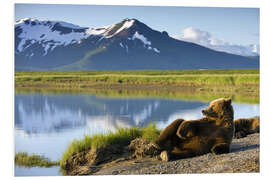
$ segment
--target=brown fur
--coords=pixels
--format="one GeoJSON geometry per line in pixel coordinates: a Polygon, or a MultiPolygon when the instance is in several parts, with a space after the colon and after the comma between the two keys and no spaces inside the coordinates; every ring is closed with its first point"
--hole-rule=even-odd
{"type": "Polygon", "coordinates": [[[231,99],[221,98],[211,102],[208,108],[201,111],[206,116],[198,120],[189,120],[178,119],[174,121],[162,131],[159,137],[155,143],[163,150],[165,150],[169,152],[170,157],[175,158],[183,158],[195,156],[211,152],[216,153],[214,154],[226,153],[230,151],[230,146],[233,136],[234,129],[233,114],[233,109],[231,105],[231,99]]]}
{"type": "Polygon", "coordinates": [[[235,137],[238,138],[246,137],[248,134],[257,133],[260,131],[260,117],[254,117],[250,118],[241,118],[237,119],[234,121],[235,125],[235,137]]]}

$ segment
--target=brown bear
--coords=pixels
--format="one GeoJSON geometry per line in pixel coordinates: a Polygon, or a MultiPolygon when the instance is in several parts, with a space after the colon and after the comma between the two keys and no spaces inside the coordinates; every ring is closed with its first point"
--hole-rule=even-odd
{"type": "Polygon", "coordinates": [[[174,121],[161,132],[159,137],[153,144],[162,151],[160,156],[163,161],[168,161],[170,158],[175,159],[191,157],[211,152],[216,154],[227,153],[230,151],[230,147],[231,143],[234,133],[234,123],[233,119],[234,115],[233,108],[231,104],[231,99],[225,98],[220,98],[212,101],[208,107],[201,112],[206,116],[198,120],[188,120],[178,119],[174,121]]]}
{"type": "Polygon", "coordinates": [[[256,116],[258,117],[246,118],[241,118],[237,119],[234,121],[235,127],[235,138],[240,138],[245,137],[249,134],[255,133],[259,133],[260,129],[260,117],[256,116]]]}

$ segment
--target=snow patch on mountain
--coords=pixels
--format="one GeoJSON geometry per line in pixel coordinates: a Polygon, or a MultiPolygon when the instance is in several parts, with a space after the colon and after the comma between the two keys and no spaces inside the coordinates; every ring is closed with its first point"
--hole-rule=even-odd
{"type": "Polygon", "coordinates": [[[22,39],[17,47],[17,49],[20,53],[22,51],[24,47],[23,47],[25,43],[25,39],[22,39]]]}
{"type": "Polygon", "coordinates": [[[127,22],[126,20],[122,27],[117,30],[114,35],[117,34],[123,30],[126,29],[130,28],[133,24],[134,22],[134,20],[128,20],[127,22]]]}
{"type": "Polygon", "coordinates": [[[156,52],[156,53],[160,53],[160,51],[156,48],[151,47],[151,43],[152,45],[151,41],[148,40],[144,35],[140,34],[136,31],[132,37],[127,39],[132,40],[133,40],[137,39],[141,41],[148,50],[152,50],[156,52]]]}
{"type": "Polygon", "coordinates": [[[55,47],[60,46],[66,46],[72,44],[79,43],[83,42],[81,40],[93,35],[97,35],[101,36],[107,31],[106,27],[98,28],[87,28],[60,21],[40,21],[35,19],[25,18],[15,22],[15,28],[19,27],[22,31],[18,36],[21,40],[17,47],[17,52],[22,52],[30,46],[35,43],[41,44],[44,49],[44,56],[50,51],[52,51],[55,47]],[[62,33],[57,30],[53,30],[53,28],[56,24],[61,27],[71,28],[71,33],[62,33]],[[29,39],[30,44],[26,46],[26,44],[29,39]],[[74,32],[77,30],[82,30],[80,31],[74,32]]]}
{"type": "Polygon", "coordinates": [[[61,26],[66,27],[73,29],[81,29],[86,27],[83,27],[69,23],[61,21],[56,21],[59,23],[60,23],[61,26]]]}
{"type": "Polygon", "coordinates": [[[86,30],[86,34],[89,35],[99,35],[103,34],[106,30],[105,28],[96,28],[98,29],[93,28],[89,28],[86,30]]]}
{"type": "Polygon", "coordinates": [[[154,51],[158,53],[160,53],[160,52],[157,48],[153,48],[154,51]]]}
{"type": "Polygon", "coordinates": [[[114,33],[111,35],[109,35],[111,30],[112,30],[114,29],[116,25],[113,25],[109,27],[109,28],[104,35],[106,38],[110,38],[116,35],[125,29],[127,29],[131,27],[135,21],[136,20],[130,19],[126,19],[128,20],[125,20],[124,24],[114,33]]]}
{"type": "Polygon", "coordinates": [[[119,45],[123,48],[124,48],[123,44],[121,43],[123,42],[119,43],[119,45]]]}
{"type": "Polygon", "coordinates": [[[50,46],[54,46],[50,44],[52,43],[48,43],[46,44],[41,45],[44,47],[45,54],[44,52],[43,56],[44,56],[48,53],[48,49],[52,47],[50,46]]]}
{"type": "Polygon", "coordinates": [[[64,46],[75,43],[82,39],[87,38],[90,34],[91,33],[78,32],[74,32],[73,29],[82,29],[81,27],[73,25],[69,23],[60,22],[52,21],[40,21],[33,19],[28,19],[28,18],[19,21],[15,23],[15,27],[21,27],[19,28],[23,30],[22,31],[18,36],[21,40],[17,48],[18,51],[20,52],[30,46],[25,46],[26,41],[30,40],[30,45],[35,43],[37,42],[41,44],[45,49],[45,55],[46,55],[49,48],[53,49],[54,47],[55,46],[62,45],[64,46]],[[71,32],[72,33],[62,34],[58,31],[52,31],[52,27],[57,23],[61,23],[60,24],[66,27],[73,28],[71,32]]]}
{"type": "Polygon", "coordinates": [[[127,44],[126,47],[126,52],[128,53],[129,50],[127,44]]]}
{"type": "Polygon", "coordinates": [[[150,47],[151,43],[151,42],[147,40],[146,36],[145,38],[142,34],[140,34],[136,31],[134,35],[133,34],[132,38],[129,38],[132,40],[137,39],[141,40],[144,44],[145,45],[149,45],[150,47]]]}
{"type": "Polygon", "coordinates": [[[21,19],[15,22],[15,27],[16,27],[23,24],[36,25],[36,24],[41,25],[47,25],[52,27],[53,26],[58,23],[63,27],[74,29],[86,29],[86,27],[82,27],[71,23],[63,22],[65,21],[48,20],[40,20],[32,18],[25,18],[21,19]]]}

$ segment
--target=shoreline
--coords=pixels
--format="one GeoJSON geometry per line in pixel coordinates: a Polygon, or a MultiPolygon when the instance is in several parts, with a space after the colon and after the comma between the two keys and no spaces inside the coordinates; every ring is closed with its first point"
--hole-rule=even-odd
{"type": "Polygon", "coordinates": [[[233,139],[231,147],[231,152],[226,154],[216,155],[210,153],[195,157],[176,160],[171,161],[167,162],[163,162],[154,158],[127,159],[123,158],[119,158],[107,164],[103,164],[92,166],[84,165],[86,166],[78,166],[74,169],[67,175],[132,175],[155,174],[177,174],[200,173],[260,173],[260,160],[259,156],[260,148],[259,137],[259,133],[255,133],[243,138],[237,139],[233,139]]]}
{"type": "MultiPolygon", "coordinates": [[[[260,136],[259,132],[254,134],[251,134],[246,137],[237,139],[233,139],[230,153],[217,155],[210,153],[194,157],[175,160],[172,160],[168,162],[163,162],[155,157],[129,158],[119,156],[119,158],[107,163],[103,163],[96,165],[86,165],[76,166],[68,172],[64,170],[59,166],[60,170],[63,176],[86,175],[94,176],[101,175],[141,175],[150,174],[154,175],[161,174],[187,174],[210,173],[260,173],[260,136]]],[[[25,167],[23,165],[18,167],[25,167]]]]}
{"type": "Polygon", "coordinates": [[[168,86],[160,85],[153,85],[149,84],[145,85],[123,85],[115,84],[113,85],[109,84],[89,85],[86,87],[77,88],[75,87],[57,86],[53,86],[47,85],[43,83],[20,83],[22,84],[15,83],[15,93],[33,93],[56,94],[61,94],[65,93],[70,94],[93,94],[98,97],[117,98],[157,98],[191,100],[197,100],[207,102],[220,97],[230,97],[236,102],[255,103],[255,104],[259,103],[259,86],[246,87],[218,86],[219,87],[213,86],[187,86],[166,85],[168,86]]]}

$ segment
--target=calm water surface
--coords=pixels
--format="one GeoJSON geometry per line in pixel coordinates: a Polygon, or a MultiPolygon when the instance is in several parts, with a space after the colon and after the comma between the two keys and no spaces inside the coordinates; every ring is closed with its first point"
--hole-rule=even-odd
{"type": "MultiPolygon", "coordinates": [[[[99,97],[92,94],[49,94],[33,93],[23,94],[17,93],[15,96],[15,152],[27,152],[29,155],[33,153],[46,156],[50,159],[55,161],[60,159],[62,154],[70,143],[75,139],[79,139],[83,138],[85,134],[90,135],[103,132],[114,131],[120,127],[130,127],[135,126],[142,127],[152,122],[156,122],[158,128],[163,128],[177,118],[192,119],[197,119],[202,117],[201,110],[209,105],[207,103],[198,101],[189,101],[178,99],[144,98],[122,98],[99,97]]],[[[45,168],[26,168],[15,166],[15,176],[54,176],[61,175],[59,167],[45,168]]],[[[259,115],[259,104],[255,104],[233,103],[233,107],[235,112],[235,118],[244,117],[250,117],[259,115]]]]}

